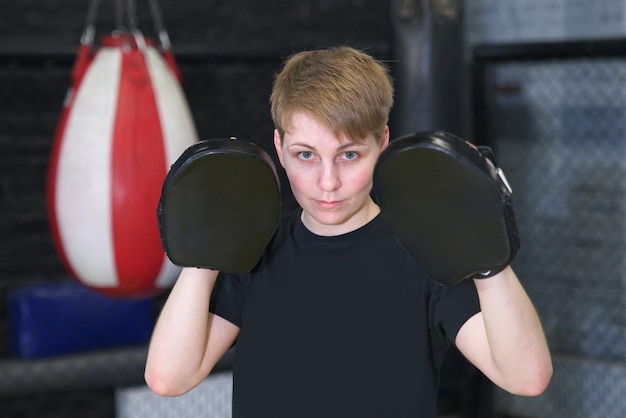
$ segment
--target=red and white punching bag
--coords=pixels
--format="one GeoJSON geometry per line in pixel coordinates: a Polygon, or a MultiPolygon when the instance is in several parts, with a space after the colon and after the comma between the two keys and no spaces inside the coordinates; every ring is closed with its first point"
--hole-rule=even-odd
{"type": "Polygon", "coordinates": [[[189,107],[179,82],[177,69],[171,55],[166,56],[156,48],[151,40],[135,33],[123,33],[103,37],[96,52],[89,45],[81,44],[73,72],[73,79],[58,125],[51,156],[47,181],[48,214],[52,233],[59,256],[72,276],[84,285],[106,295],[124,297],[140,297],[151,296],[171,287],[180,270],[169,261],[162,248],[156,215],[156,210],[163,182],[170,166],[184,150],[197,141],[198,137],[189,107]]]}

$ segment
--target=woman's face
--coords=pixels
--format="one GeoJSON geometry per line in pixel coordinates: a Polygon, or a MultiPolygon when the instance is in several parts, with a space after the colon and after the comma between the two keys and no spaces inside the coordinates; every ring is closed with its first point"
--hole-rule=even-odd
{"type": "Polygon", "coordinates": [[[383,139],[379,146],[372,135],[364,141],[356,142],[344,136],[338,137],[322,124],[302,113],[295,113],[292,118],[289,132],[285,132],[282,144],[278,132],[274,130],[274,141],[279,160],[286,171],[294,197],[303,209],[303,222],[311,232],[320,235],[337,235],[349,232],[363,226],[379,213],[379,209],[370,197],[374,168],[379,154],[388,143],[389,133],[386,127],[383,139]]]}

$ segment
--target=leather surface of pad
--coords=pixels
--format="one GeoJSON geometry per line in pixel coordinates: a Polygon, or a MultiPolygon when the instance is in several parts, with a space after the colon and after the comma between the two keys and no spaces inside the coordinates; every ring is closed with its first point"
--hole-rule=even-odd
{"type": "Polygon", "coordinates": [[[406,249],[420,262],[431,277],[442,284],[451,285],[468,278],[479,277],[489,277],[506,267],[514,257],[519,246],[519,239],[508,187],[501,178],[493,162],[484,156],[479,149],[452,135],[440,131],[418,133],[393,140],[381,155],[377,164],[374,177],[374,196],[382,211],[384,217],[406,249]]]}
{"type": "Polygon", "coordinates": [[[275,230],[280,212],[280,195],[279,182],[274,164],[268,154],[259,147],[247,141],[226,139],[214,139],[199,142],[186,150],[171,168],[165,180],[157,212],[163,246],[172,263],[181,266],[205,267],[233,273],[247,272],[256,265],[275,230]]]}

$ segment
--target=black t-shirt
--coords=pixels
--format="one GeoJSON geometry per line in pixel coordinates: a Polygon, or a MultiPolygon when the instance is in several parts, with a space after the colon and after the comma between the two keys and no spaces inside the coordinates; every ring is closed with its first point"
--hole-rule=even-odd
{"type": "Polygon", "coordinates": [[[443,287],[432,281],[398,242],[380,215],[361,228],[343,235],[327,237],[313,234],[301,222],[298,210],[282,220],[273,239],[259,263],[251,273],[238,275],[220,274],[212,298],[211,311],[241,328],[235,350],[233,389],[233,418],[351,417],[368,418],[435,417],[439,369],[444,353],[464,322],[480,310],[476,290],[471,280],[452,287],[443,287]]]}

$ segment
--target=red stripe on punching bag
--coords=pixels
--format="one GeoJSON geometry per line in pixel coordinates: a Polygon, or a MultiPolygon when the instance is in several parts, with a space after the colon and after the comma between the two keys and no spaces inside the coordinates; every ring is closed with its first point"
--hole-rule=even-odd
{"type": "Polygon", "coordinates": [[[112,166],[112,222],[115,258],[119,279],[119,288],[114,291],[118,293],[140,290],[150,293],[154,286],[153,282],[160,270],[164,258],[155,212],[160,195],[162,183],[166,174],[166,162],[162,131],[153,88],[142,52],[134,44],[132,50],[124,52],[122,60],[122,73],[114,132],[112,166]]]}

